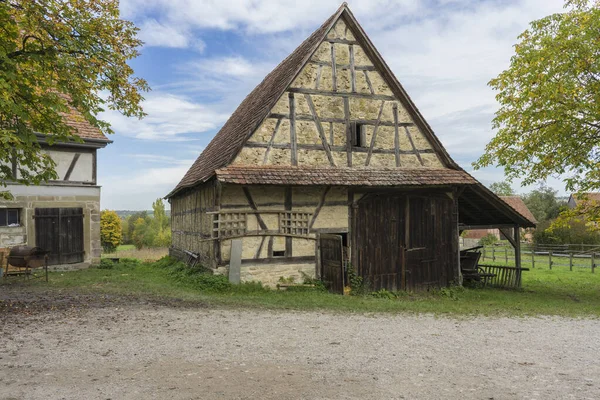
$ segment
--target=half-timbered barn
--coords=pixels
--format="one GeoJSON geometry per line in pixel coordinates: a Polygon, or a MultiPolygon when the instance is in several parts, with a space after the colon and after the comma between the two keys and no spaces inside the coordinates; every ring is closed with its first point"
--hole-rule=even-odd
{"type": "Polygon", "coordinates": [[[19,184],[19,169],[15,162],[10,166],[14,180],[6,182],[6,188],[13,196],[12,200],[0,199],[0,252],[8,252],[11,247],[25,245],[41,248],[49,251],[49,265],[74,266],[85,266],[100,261],[101,248],[100,239],[100,197],[101,189],[97,184],[97,151],[111,142],[99,130],[88,123],[80,113],[74,110],[65,115],[66,123],[76,129],[76,134],[81,137],[82,142],[59,143],[48,144],[46,134],[36,134],[43,152],[49,155],[56,164],[55,169],[58,179],[39,185],[30,186],[19,184]]]}
{"type": "Polygon", "coordinates": [[[175,188],[167,196],[171,205],[172,231],[171,255],[182,257],[196,257],[216,271],[228,271],[235,281],[238,270],[242,280],[255,280],[274,285],[280,277],[318,274],[336,286],[334,275],[342,263],[349,263],[375,288],[415,290],[443,286],[460,281],[458,238],[461,229],[492,225],[511,229],[518,234],[517,226],[530,226],[531,222],[480,184],[453,161],[345,4],[269,74],[243,101],[175,188]]]}

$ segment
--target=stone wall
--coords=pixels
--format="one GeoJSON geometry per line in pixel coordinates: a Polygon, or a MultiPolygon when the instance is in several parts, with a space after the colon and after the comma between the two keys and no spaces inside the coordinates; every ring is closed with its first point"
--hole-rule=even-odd
{"type": "Polygon", "coordinates": [[[30,246],[35,246],[36,242],[34,213],[36,208],[70,208],[75,207],[83,209],[84,251],[84,263],[90,264],[99,262],[102,249],[100,242],[100,187],[94,186],[55,186],[51,185],[45,186],[30,186],[8,185],[8,189],[13,196],[13,200],[0,200],[0,208],[17,208],[21,210],[20,227],[6,227],[0,228],[0,246],[5,247],[11,247],[18,244],[26,244],[30,246]]]}
{"type": "Polygon", "coordinates": [[[315,263],[297,263],[299,264],[272,265],[256,264],[244,265],[242,266],[240,275],[242,282],[260,281],[264,286],[275,287],[279,282],[280,278],[286,278],[284,279],[294,278],[294,283],[303,283],[303,273],[311,277],[315,277],[315,263]]]}

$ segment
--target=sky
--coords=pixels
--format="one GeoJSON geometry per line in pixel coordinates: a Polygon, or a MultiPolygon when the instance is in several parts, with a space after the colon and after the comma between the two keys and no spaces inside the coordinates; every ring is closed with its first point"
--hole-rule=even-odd
{"type": "MultiPolygon", "coordinates": [[[[121,0],[122,17],[133,21],[140,29],[139,35],[145,43],[140,56],[131,62],[137,76],[147,79],[153,90],[144,96],[143,106],[147,116],[142,120],[127,118],[116,112],[103,113],[100,117],[110,122],[116,133],[109,138],[114,142],[98,152],[98,179],[102,189],[102,209],[134,210],[149,209],[154,200],[170,192],[242,100],[269,72],[332,14],[342,3],[338,0],[121,0]]],[[[471,165],[483,152],[486,144],[493,136],[491,122],[497,107],[494,91],[486,84],[508,66],[518,35],[527,28],[530,21],[562,10],[563,0],[356,0],[347,2],[354,14],[454,160],[484,184],[504,180],[502,169],[494,168],[474,171],[471,165]]],[[[564,194],[564,185],[556,178],[546,183],[564,194]]],[[[513,187],[519,194],[531,190],[514,181],[513,187]]]]}

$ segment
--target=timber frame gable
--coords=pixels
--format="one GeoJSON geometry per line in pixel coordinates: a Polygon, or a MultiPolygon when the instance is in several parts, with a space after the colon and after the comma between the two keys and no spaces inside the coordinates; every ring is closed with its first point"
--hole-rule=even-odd
{"type": "Polygon", "coordinates": [[[180,182],[166,197],[171,197],[181,190],[205,182],[215,175],[215,171],[233,164],[258,165],[303,165],[302,156],[315,151],[323,153],[316,166],[342,167],[407,168],[417,167],[447,168],[463,171],[451,158],[445,149],[349,9],[347,3],[343,3],[337,11],[269,74],[244,100],[198,158],[180,182]],[[363,135],[365,142],[362,146],[349,145],[353,128],[351,122],[368,127],[370,132],[363,135]],[[320,115],[318,96],[336,99],[338,110],[334,114],[320,115]],[[354,102],[374,102],[367,106],[370,115],[351,117],[354,102]],[[377,147],[377,137],[381,140],[384,131],[392,130],[392,142],[382,148],[377,147]],[[307,87],[306,74],[307,67],[314,72],[314,88],[307,87]],[[289,118],[289,106],[300,111],[293,121],[289,118]],[[330,88],[323,83],[331,69],[330,88]],[[309,141],[303,134],[305,129],[310,129],[312,136],[309,141]],[[349,49],[346,56],[339,50],[344,46],[349,49]],[[254,153],[248,160],[243,153],[254,153]],[[376,162],[381,158],[386,158],[386,162],[376,162]],[[337,90],[343,86],[350,90],[337,90]],[[376,89],[380,83],[381,93],[376,89]],[[410,163],[401,163],[408,158],[410,163]]]}

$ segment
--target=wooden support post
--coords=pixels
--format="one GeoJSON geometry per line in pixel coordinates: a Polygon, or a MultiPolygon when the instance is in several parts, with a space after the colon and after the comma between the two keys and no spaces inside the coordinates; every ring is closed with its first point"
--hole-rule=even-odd
{"type": "Polygon", "coordinates": [[[516,288],[521,286],[522,265],[521,264],[521,249],[520,232],[520,228],[518,225],[514,227],[514,238],[515,244],[514,248],[515,254],[516,279],[516,288]]]}
{"type": "Polygon", "coordinates": [[[535,268],[535,250],[532,246],[531,250],[531,254],[532,268],[535,268]]]}
{"type": "Polygon", "coordinates": [[[550,250],[548,251],[549,259],[549,268],[551,271],[552,267],[552,250],[550,250]]]}
{"type": "Polygon", "coordinates": [[[508,256],[507,249],[508,248],[504,247],[505,263],[506,264],[508,264],[508,256]]]}
{"type": "Polygon", "coordinates": [[[571,272],[573,269],[573,252],[571,252],[573,251],[569,252],[569,266],[571,272]]]}
{"type": "Polygon", "coordinates": [[[591,255],[591,272],[594,273],[595,273],[595,253],[592,252],[591,255]]]}
{"type": "Polygon", "coordinates": [[[492,261],[496,262],[495,261],[495,247],[492,247],[492,261]]]}
{"type": "Polygon", "coordinates": [[[485,262],[486,256],[486,247],[484,246],[483,248],[482,257],[485,262]]]}

